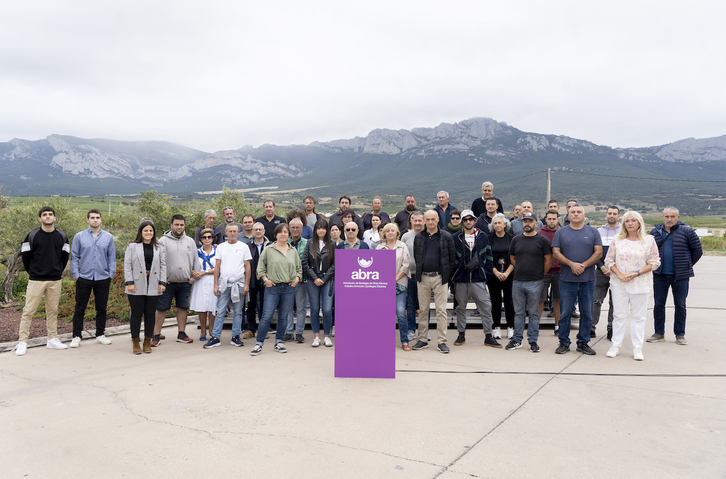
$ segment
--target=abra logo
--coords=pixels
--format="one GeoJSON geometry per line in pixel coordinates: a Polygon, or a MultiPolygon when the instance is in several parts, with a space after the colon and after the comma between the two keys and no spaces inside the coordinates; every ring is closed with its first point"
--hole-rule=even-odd
{"type": "Polygon", "coordinates": [[[373,261],[373,258],[369,259],[371,260],[366,260],[359,257],[357,260],[360,267],[364,268],[368,268],[372,265],[373,261]]]}
{"type": "MultiPolygon", "coordinates": [[[[375,271],[365,271],[362,269],[352,272],[351,279],[358,280],[379,280],[379,272],[375,271]]],[[[361,268],[368,268],[372,266],[373,261],[372,257],[370,260],[363,259],[359,257],[357,261],[361,268]]]]}

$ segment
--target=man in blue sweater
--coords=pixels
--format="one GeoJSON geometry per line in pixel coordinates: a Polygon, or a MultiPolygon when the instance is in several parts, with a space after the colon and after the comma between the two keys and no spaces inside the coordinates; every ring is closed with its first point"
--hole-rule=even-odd
{"type": "Polygon", "coordinates": [[[693,267],[702,256],[702,249],[700,240],[694,230],[679,221],[679,212],[677,208],[670,206],[663,210],[663,224],[656,225],[651,232],[655,239],[658,246],[662,265],[653,274],[654,292],[654,313],[655,333],[646,341],[652,343],[665,341],[665,306],[669,288],[672,289],[675,307],[674,330],[677,345],[686,345],[685,333],[686,313],[686,299],[689,288],[689,278],[694,276],[693,267]]]}

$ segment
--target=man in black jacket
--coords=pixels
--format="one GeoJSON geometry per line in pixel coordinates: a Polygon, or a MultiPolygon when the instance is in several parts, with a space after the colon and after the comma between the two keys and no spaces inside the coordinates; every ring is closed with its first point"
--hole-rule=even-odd
{"type": "Polygon", "coordinates": [[[21,246],[21,253],[24,266],[29,275],[29,279],[26,294],[26,302],[21,319],[19,333],[19,341],[15,348],[15,355],[20,356],[26,354],[31,322],[42,298],[45,298],[46,322],[48,338],[46,348],[51,349],[68,349],[57,337],[57,317],[59,301],[61,293],[61,275],[68,262],[70,254],[70,248],[67,235],[54,226],[56,218],[53,208],[46,206],[40,209],[39,216],[41,227],[34,230],[26,236],[21,246]]]}
{"type": "Polygon", "coordinates": [[[654,297],[654,313],[655,333],[646,341],[651,343],[665,341],[665,306],[669,288],[672,289],[675,307],[674,322],[674,332],[677,344],[686,345],[685,333],[686,313],[686,299],[689,288],[689,278],[694,276],[693,267],[702,256],[702,249],[701,242],[694,230],[679,221],[679,210],[674,207],[666,207],[663,212],[663,224],[656,225],[651,232],[655,239],[659,249],[661,265],[653,274],[654,297]]]}
{"type": "Polygon", "coordinates": [[[418,327],[416,334],[417,343],[412,347],[413,351],[428,348],[426,340],[428,333],[428,318],[430,306],[430,296],[433,291],[437,320],[438,342],[437,350],[442,353],[449,353],[446,335],[448,323],[446,310],[448,295],[448,284],[455,265],[456,253],[453,237],[447,232],[438,228],[439,217],[436,211],[430,210],[424,214],[425,229],[416,235],[414,239],[414,254],[416,265],[416,271],[415,275],[418,287],[418,296],[420,309],[418,327]]]}

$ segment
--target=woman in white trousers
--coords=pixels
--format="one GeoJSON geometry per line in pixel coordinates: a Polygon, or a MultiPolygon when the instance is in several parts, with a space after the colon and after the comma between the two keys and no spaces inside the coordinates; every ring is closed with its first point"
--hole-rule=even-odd
{"type": "Polygon", "coordinates": [[[614,312],[612,345],[605,356],[613,358],[617,355],[624,339],[628,308],[630,308],[631,324],[630,326],[634,360],[644,360],[642,350],[644,341],[646,314],[649,298],[653,294],[652,271],[660,266],[659,252],[654,238],[645,233],[642,216],[633,210],[624,214],[621,228],[609,248],[604,262],[611,272],[610,287],[612,294],[614,312]]]}

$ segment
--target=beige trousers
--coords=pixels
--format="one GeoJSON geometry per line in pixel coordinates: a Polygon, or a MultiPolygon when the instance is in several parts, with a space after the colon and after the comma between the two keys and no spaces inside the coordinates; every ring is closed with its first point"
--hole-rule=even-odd
{"type": "Polygon", "coordinates": [[[431,291],[433,291],[436,314],[438,338],[438,343],[446,343],[447,339],[446,335],[448,324],[447,313],[448,285],[442,284],[440,275],[432,277],[424,275],[418,285],[419,315],[416,336],[416,340],[426,342],[428,333],[428,327],[431,291]]]}
{"type": "Polygon", "coordinates": [[[41,299],[45,296],[45,306],[47,322],[47,328],[48,340],[57,337],[57,323],[59,299],[61,294],[61,280],[53,281],[39,281],[29,280],[26,292],[26,302],[23,311],[20,324],[19,337],[19,342],[27,342],[29,337],[30,327],[33,317],[37,310],[41,299]]]}

